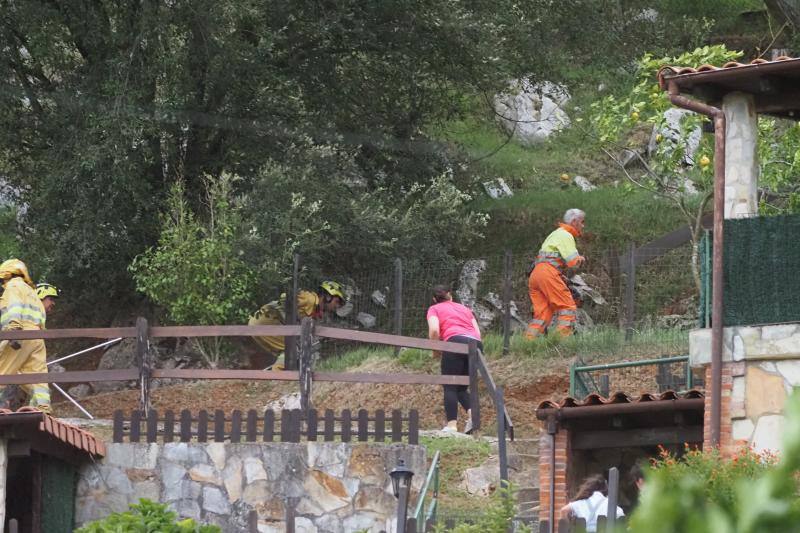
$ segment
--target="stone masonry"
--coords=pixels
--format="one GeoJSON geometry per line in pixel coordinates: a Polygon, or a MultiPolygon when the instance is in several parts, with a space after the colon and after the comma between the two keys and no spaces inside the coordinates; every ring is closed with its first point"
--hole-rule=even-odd
{"type": "MultiPolygon", "coordinates": [[[[784,324],[780,325],[730,327],[724,329],[721,443],[723,452],[729,452],[742,445],[752,446],[756,451],[772,450],[777,452],[781,450],[784,419],[783,407],[788,396],[796,386],[800,386],[800,324],[784,324]]],[[[693,367],[705,368],[707,384],[710,379],[711,329],[702,329],[690,332],[690,360],[693,367]]],[[[706,404],[706,416],[710,411],[710,406],[706,404]]],[[[707,403],[711,395],[706,394],[707,403]]]]}
{"type": "Polygon", "coordinates": [[[725,95],[722,107],[726,121],[725,184],[725,197],[724,218],[741,218],[755,216],[758,211],[757,187],[759,174],[758,153],[757,155],[758,124],[754,101],[752,95],[736,92],[725,95]]]}
{"type": "Polygon", "coordinates": [[[317,442],[302,443],[125,443],[107,444],[107,455],[102,462],[86,465],[81,470],[76,500],[76,523],[80,525],[126,509],[141,498],[168,503],[180,516],[220,526],[225,533],[247,531],[247,521],[251,509],[257,512],[259,533],[285,532],[286,505],[295,504],[295,531],[307,533],[334,533],[366,530],[371,532],[394,531],[397,501],[393,495],[389,473],[401,458],[414,472],[412,502],[426,474],[426,451],[421,446],[317,442]]]}

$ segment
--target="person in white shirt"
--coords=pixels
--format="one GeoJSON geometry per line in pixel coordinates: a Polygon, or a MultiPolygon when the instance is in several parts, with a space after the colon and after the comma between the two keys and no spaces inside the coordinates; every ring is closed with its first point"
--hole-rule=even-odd
{"type": "MultiPolygon", "coordinates": [[[[596,475],[585,479],[574,499],[560,510],[562,518],[583,518],[586,522],[586,529],[588,533],[595,533],[597,530],[597,520],[599,516],[608,516],[607,482],[602,475],[596,475]]],[[[616,508],[616,516],[619,517],[625,516],[623,510],[619,507],[616,508]]]]}

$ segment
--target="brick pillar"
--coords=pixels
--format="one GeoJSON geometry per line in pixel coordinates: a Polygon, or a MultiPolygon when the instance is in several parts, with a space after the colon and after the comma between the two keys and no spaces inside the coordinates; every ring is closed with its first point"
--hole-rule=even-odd
{"type": "MultiPolygon", "coordinates": [[[[569,450],[569,432],[560,427],[555,435],[555,517],[557,522],[559,518],[560,509],[569,502],[567,482],[567,465],[569,450]]],[[[540,521],[550,520],[550,489],[551,435],[546,432],[541,432],[539,448],[539,471],[540,521]]]]}
{"type": "MultiPolygon", "coordinates": [[[[733,440],[732,429],[733,408],[737,408],[740,406],[734,406],[732,401],[733,381],[734,376],[741,376],[744,372],[744,362],[722,363],[722,383],[720,411],[721,415],[720,428],[720,450],[723,455],[732,456],[738,447],[733,440]]],[[[706,452],[711,450],[710,429],[711,399],[710,387],[713,386],[711,379],[711,366],[707,365],[705,372],[705,382],[707,386],[704,408],[704,436],[703,448],[706,452]]]]}

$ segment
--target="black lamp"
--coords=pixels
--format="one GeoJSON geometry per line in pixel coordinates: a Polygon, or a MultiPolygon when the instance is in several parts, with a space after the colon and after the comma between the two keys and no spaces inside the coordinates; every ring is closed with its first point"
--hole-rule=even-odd
{"type": "Polygon", "coordinates": [[[397,533],[405,533],[407,509],[411,487],[411,480],[414,474],[412,470],[406,467],[403,459],[399,459],[397,465],[389,474],[392,481],[393,491],[395,496],[398,500],[397,525],[397,533]]]}

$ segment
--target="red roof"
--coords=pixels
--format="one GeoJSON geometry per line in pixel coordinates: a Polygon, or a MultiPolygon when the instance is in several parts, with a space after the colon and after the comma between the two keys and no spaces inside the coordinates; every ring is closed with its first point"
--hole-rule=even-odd
{"type": "Polygon", "coordinates": [[[756,112],[794,119],[800,116],[800,59],[782,56],[772,61],[757,58],[749,63],[730,62],[720,67],[706,64],[698,67],[664,66],[658,71],[658,82],[663,91],[674,85],[677,92],[693,94],[697,98],[713,105],[718,105],[726,94],[737,92],[749,93],[754,97],[756,112]]]}
{"type": "Polygon", "coordinates": [[[48,434],[62,442],[78,450],[94,456],[104,456],[106,451],[104,443],[89,432],[72,425],[63,422],[32,407],[25,406],[15,412],[8,409],[0,409],[0,424],[32,424],[38,422],[38,431],[48,434]]]}
{"type": "Polygon", "coordinates": [[[598,394],[591,394],[587,396],[581,401],[571,397],[565,397],[561,402],[545,401],[539,404],[537,411],[541,409],[564,409],[578,407],[601,406],[615,404],[628,404],[649,402],[670,401],[682,399],[700,399],[704,398],[704,394],[700,391],[696,390],[691,390],[684,393],[679,393],[672,391],[667,391],[657,395],[648,393],[633,397],[621,392],[617,392],[605,398],[598,394]]]}

